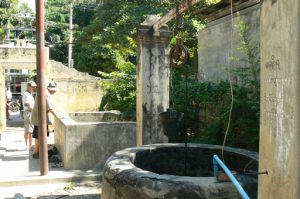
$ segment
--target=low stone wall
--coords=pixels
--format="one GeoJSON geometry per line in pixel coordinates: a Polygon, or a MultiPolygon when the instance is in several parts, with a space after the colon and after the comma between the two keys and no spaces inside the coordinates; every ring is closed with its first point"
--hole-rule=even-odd
{"type": "Polygon", "coordinates": [[[66,114],[62,119],[55,119],[55,144],[63,161],[65,169],[86,169],[101,168],[105,163],[108,157],[116,151],[129,147],[136,146],[136,122],[128,122],[114,121],[118,114],[110,112],[95,112],[90,114],[95,118],[97,114],[99,118],[106,118],[106,121],[95,121],[88,122],[79,120],[75,121],[71,116],[81,118],[81,115],[86,115],[89,113],[70,113],[70,115],[66,114]]]}
{"type": "Polygon", "coordinates": [[[95,122],[116,121],[120,121],[121,112],[119,111],[103,111],[99,112],[82,112],[68,113],[68,116],[76,122],[95,122]]]}

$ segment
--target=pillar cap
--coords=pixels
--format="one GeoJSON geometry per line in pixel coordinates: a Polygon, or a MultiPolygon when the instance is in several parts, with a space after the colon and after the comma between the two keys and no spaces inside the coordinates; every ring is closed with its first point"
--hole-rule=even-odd
{"type": "Polygon", "coordinates": [[[153,26],[161,17],[157,15],[148,15],[144,21],[144,22],[141,23],[141,26],[153,26]]]}
{"type": "Polygon", "coordinates": [[[144,21],[144,22],[141,23],[139,28],[139,32],[141,35],[154,36],[167,37],[171,37],[173,36],[173,32],[169,31],[169,29],[167,25],[166,24],[162,26],[159,30],[160,31],[154,31],[153,26],[161,17],[157,15],[148,15],[144,21]]]}

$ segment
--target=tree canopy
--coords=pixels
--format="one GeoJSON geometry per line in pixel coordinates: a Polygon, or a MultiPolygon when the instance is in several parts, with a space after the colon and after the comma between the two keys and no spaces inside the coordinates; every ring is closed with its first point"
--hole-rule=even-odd
{"type": "Polygon", "coordinates": [[[88,25],[93,16],[95,12],[95,8],[100,4],[100,1],[91,1],[81,0],[73,1],[73,7],[71,8],[71,0],[48,0],[46,3],[46,33],[45,37],[47,44],[50,48],[50,58],[63,63],[68,63],[67,57],[68,53],[69,35],[70,9],[74,9],[73,10],[73,20],[72,22],[76,32],[77,31],[88,25]]]}
{"type": "MultiPolygon", "coordinates": [[[[179,0],[80,0],[74,1],[73,14],[74,33],[73,50],[74,67],[79,70],[94,75],[98,75],[97,71],[110,72],[115,70],[122,64],[128,61],[135,64],[136,58],[136,48],[135,39],[138,27],[145,19],[147,15],[153,14],[162,16],[175,7],[179,0]]],[[[46,14],[47,26],[46,39],[50,47],[50,58],[67,64],[67,60],[69,37],[69,18],[70,4],[71,0],[48,0],[46,4],[46,14]]],[[[194,14],[196,10],[219,0],[208,0],[200,3],[191,8],[183,15],[184,19],[184,41],[191,51],[192,58],[196,49],[196,34],[198,23],[201,19],[198,14],[194,14]]],[[[170,30],[176,33],[175,20],[168,23],[170,30]]],[[[175,39],[171,42],[175,43],[175,39]]]]}
{"type": "Polygon", "coordinates": [[[20,27],[25,28],[33,27],[34,25],[34,19],[33,12],[27,3],[19,3],[19,0],[4,0],[0,1],[0,39],[4,39],[5,35],[5,31],[3,30],[8,26],[12,31],[13,29],[16,31],[9,33],[11,34],[15,34],[16,36],[20,36],[26,38],[30,36],[32,38],[33,34],[25,31],[20,31],[16,29],[20,27]]]}
{"type": "Polygon", "coordinates": [[[103,1],[103,4],[98,8],[90,25],[84,28],[82,32],[77,32],[75,39],[74,54],[75,67],[79,70],[88,72],[94,75],[99,71],[110,72],[116,70],[120,64],[129,61],[135,63],[136,55],[136,45],[134,41],[138,26],[145,18],[149,14],[159,14],[161,15],[167,11],[172,5],[169,1],[155,0],[149,1],[119,0],[121,1],[103,1]]]}

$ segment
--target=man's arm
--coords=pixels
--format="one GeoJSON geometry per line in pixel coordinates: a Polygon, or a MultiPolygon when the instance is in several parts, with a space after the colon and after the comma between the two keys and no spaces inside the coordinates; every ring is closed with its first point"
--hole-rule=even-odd
{"type": "Polygon", "coordinates": [[[25,103],[24,105],[27,109],[27,110],[31,112],[33,110],[33,106],[32,108],[29,103],[25,103]]]}
{"type": "Polygon", "coordinates": [[[54,116],[57,118],[60,118],[60,116],[52,109],[47,110],[54,116]]]}
{"type": "Polygon", "coordinates": [[[27,96],[26,92],[25,92],[22,97],[22,102],[25,109],[25,106],[28,111],[32,111],[33,107],[31,107],[28,96],[27,96]]]}

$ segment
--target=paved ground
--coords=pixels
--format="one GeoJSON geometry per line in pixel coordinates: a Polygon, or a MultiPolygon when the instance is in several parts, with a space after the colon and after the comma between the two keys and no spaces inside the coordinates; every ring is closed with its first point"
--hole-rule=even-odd
{"type": "MultiPolygon", "coordinates": [[[[23,135],[23,122],[21,117],[17,114],[13,114],[8,122],[6,131],[1,133],[0,150],[0,199],[7,199],[38,198],[45,199],[68,198],[77,199],[81,198],[100,199],[101,195],[101,184],[100,180],[102,174],[100,170],[90,170],[86,171],[80,170],[66,170],[62,167],[53,163],[49,163],[49,173],[45,176],[40,175],[39,159],[32,159],[32,152],[25,150],[25,145],[23,135]]],[[[48,144],[54,144],[54,133],[51,133],[48,139],[48,144]]]]}

